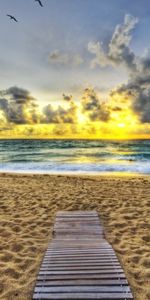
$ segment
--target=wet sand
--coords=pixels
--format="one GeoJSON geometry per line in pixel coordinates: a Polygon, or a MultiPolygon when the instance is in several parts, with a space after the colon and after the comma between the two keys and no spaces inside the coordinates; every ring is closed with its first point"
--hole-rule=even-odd
{"type": "Polygon", "coordinates": [[[131,287],[135,300],[146,300],[150,299],[150,176],[97,176],[93,177],[83,176],[38,175],[2,174],[0,176],[0,289],[0,300],[31,300],[37,274],[45,251],[49,241],[52,237],[52,230],[56,213],[60,210],[97,210],[105,229],[106,237],[113,246],[123,267],[131,287]]]}

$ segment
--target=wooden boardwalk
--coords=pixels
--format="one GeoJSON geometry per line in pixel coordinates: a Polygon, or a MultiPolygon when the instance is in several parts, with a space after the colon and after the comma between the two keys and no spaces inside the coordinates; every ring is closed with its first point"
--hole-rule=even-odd
{"type": "Polygon", "coordinates": [[[98,216],[95,211],[87,211],[65,212],[57,212],[56,221],[54,227],[54,237],[47,250],[44,257],[38,276],[34,292],[33,299],[106,299],[117,299],[133,299],[126,277],[113,249],[109,243],[105,239],[103,233],[103,227],[100,225],[98,216]]]}

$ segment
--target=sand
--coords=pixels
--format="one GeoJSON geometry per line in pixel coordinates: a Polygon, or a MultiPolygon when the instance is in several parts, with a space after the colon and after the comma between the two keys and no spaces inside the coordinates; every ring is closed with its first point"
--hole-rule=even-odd
{"type": "Polygon", "coordinates": [[[150,176],[126,176],[122,177],[116,176],[99,176],[94,177],[82,176],[66,176],[2,174],[0,176],[0,289],[0,300],[31,300],[37,274],[45,251],[49,241],[52,237],[52,230],[56,213],[58,210],[87,210],[96,209],[105,228],[106,236],[110,243],[112,244],[123,267],[131,287],[135,300],[146,300],[150,299],[150,203],[148,203],[150,198],[150,176]]]}

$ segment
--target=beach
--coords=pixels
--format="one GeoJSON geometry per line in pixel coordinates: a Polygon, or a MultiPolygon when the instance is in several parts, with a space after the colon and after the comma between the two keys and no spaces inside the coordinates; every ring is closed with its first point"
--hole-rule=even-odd
{"type": "Polygon", "coordinates": [[[36,279],[44,253],[52,236],[52,232],[56,213],[60,210],[97,210],[101,221],[104,226],[106,238],[112,245],[115,250],[129,282],[135,300],[146,300],[150,299],[150,209],[149,201],[150,197],[150,176],[134,175],[110,175],[88,176],[84,175],[80,176],[76,175],[17,174],[1,173],[0,178],[0,241],[0,300],[31,300],[36,279]]]}

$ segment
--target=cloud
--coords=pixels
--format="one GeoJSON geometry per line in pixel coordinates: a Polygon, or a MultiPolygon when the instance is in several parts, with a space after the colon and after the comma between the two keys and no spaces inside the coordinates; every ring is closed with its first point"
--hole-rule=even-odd
{"type": "Polygon", "coordinates": [[[37,100],[31,95],[29,91],[18,87],[12,87],[6,90],[0,91],[0,95],[4,97],[0,99],[0,115],[1,127],[2,123],[11,124],[19,125],[28,124],[53,124],[51,123],[58,124],[67,123],[74,124],[76,121],[76,112],[77,108],[76,104],[72,100],[72,95],[68,96],[63,93],[63,99],[68,102],[66,109],[60,105],[55,109],[50,103],[42,109],[44,110],[40,112],[37,100]]]}
{"type": "Polygon", "coordinates": [[[36,100],[31,96],[29,91],[21,88],[16,87],[12,87],[8,89],[0,92],[0,93],[4,98],[0,98],[0,109],[5,117],[5,118],[8,123],[21,124],[28,124],[37,123],[38,121],[38,114],[36,106],[36,100]]]}
{"type": "Polygon", "coordinates": [[[68,64],[69,60],[69,58],[68,54],[60,52],[57,48],[56,50],[55,50],[49,54],[48,58],[50,63],[57,64],[61,64],[63,65],[68,64]]]}
{"type": "Polygon", "coordinates": [[[132,110],[137,114],[141,123],[150,123],[150,67],[149,69],[150,63],[150,52],[148,49],[143,57],[139,58],[136,70],[132,70],[128,81],[127,84],[123,84],[119,87],[115,89],[113,93],[123,94],[128,96],[129,98],[130,96],[131,106],[132,110]]]}
{"type": "Polygon", "coordinates": [[[116,90],[114,93],[125,94],[129,96],[131,100],[131,107],[134,113],[137,114],[141,123],[150,123],[150,86],[146,86],[145,88],[142,84],[141,86],[137,84],[138,78],[131,78],[128,83],[123,85],[117,89],[116,90]]]}
{"type": "Polygon", "coordinates": [[[43,108],[43,117],[41,121],[41,123],[48,124],[53,123],[57,124],[64,123],[70,123],[72,124],[76,122],[76,112],[77,108],[75,104],[72,102],[70,102],[70,104],[68,108],[66,108],[66,109],[59,105],[56,109],[53,108],[51,104],[49,104],[43,108]]]}
{"type": "Polygon", "coordinates": [[[134,53],[132,51],[129,47],[130,42],[132,37],[131,33],[138,21],[138,19],[130,15],[125,15],[124,22],[124,24],[122,25],[117,25],[117,26],[114,32],[111,40],[109,46],[109,51],[108,55],[109,59],[115,63],[115,64],[119,64],[123,62],[128,68],[136,69],[135,57],[134,53]]]}
{"type": "Polygon", "coordinates": [[[63,99],[66,101],[71,101],[72,99],[72,95],[67,95],[63,94],[63,99]]]}
{"type": "MultiPolygon", "coordinates": [[[[108,45],[108,51],[106,52],[104,51],[102,43],[98,42],[89,42],[88,47],[89,52],[95,55],[95,58],[91,62],[92,67],[99,65],[104,67],[109,65],[116,66],[123,64],[128,68],[129,72],[129,78],[127,83],[120,86],[116,88],[110,92],[110,96],[123,94],[125,101],[130,98],[130,106],[132,110],[138,117],[141,123],[150,123],[150,49],[147,49],[142,57],[136,57],[136,56],[129,46],[132,38],[132,32],[136,25],[138,21],[138,19],[130,15],[125,15],[124,23],[120,25],[117,25],[115,29],[111,39],[108,45]]],[[[96,100],[92,98],[90,105],[94,106],[98,106],[97,113],[92,115],[92,119],[97,118],[100,110],[96,100]]],[[[116,106],[113,102],[113,108],[111,104],[111,111],[121,111],[122,109],[117,102],[116,106]]],[[[109,108],[108,110],[108,120],[109,118],[109,108]]],[[[107,112],[106,114],[106,120],[107,118],[107,112]]],[[[89,104],[84,106],[88,106],[89,104]]],[[[105,120],[105,113],[104,118],[105,120]]]]}
{"type": "Polygon", "coordinates": [[[88,51],[96,56],[94,57],[96,58],[92,59],[91,64],[90,64],[92,68],[97,67],[95,66],[99,65],[103,67],[107,66],[108,65],[112,64],[112,63],[108,58],[108,57],[105,53],[102,47],[102,43],[98,42],[99,41],[95,42],[90,41],[88,44],[88,51]]]}
{"type": "Polygon", "coordinates": [[[2,112],[7,112],[8,110],[8,102],[5,98],[1,98],[0,101],[0,110],[4,111],[2,112]]]}
{"type": "Polygon", "coordinates": [[[82,64],[83,64],[84,61],[82,57],[80,57],[82,56],[78,54],[66,53],[61,51],[57,49],[55,50],[49,54],[48,58],[49,62],[50,63],[56,65],[67,65],[78,66],[82,64]]]}
{"type": "Polygon", "coordinates": [[[90,41],[88,44],[88,51],[93,54],[95,55],[95,57],[91,62],[91,66],[94,67],[97,65],[104,67],[108,65],[117,66],[121,64],[127,65],[126,66],[130,69],[136,69],[136,58],[133,52],[130,48],[129,46],[132,38],[132,32],[136,25],[138,21],[138,19],[132,16],[127,14],[124,19],[124,23],[122,24],[117,25],[115,29],[111,39],[108,45],[108,50],[106,54],[104,50],[103,51],[103,46],[101,42],[94,42],[90,41]]]}
{"type": "Polygon", "coordinates": [[[110,112],[108,106],[105,102],[101,102],[98,96],[94,90],[90,88],[86,88],[88,89],[85,89],[81,104],[82,106],[82,112],[87,114],[90,120],[93,121],[101,121],[105,122],[109,121],[110,117],[110,112]]]}
{"type": "Polygon", "coordinates": [[[10,99],[17,103],[18,104],[28,103],[33,101],[34,103],[35,98],[31,96],[29,91],[15,86],[13,86],[6,90],[1,92],[4,95],[10,96],[10,99]]]}

